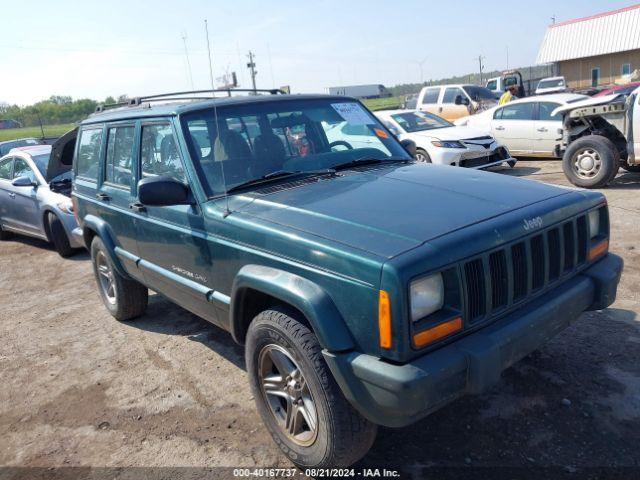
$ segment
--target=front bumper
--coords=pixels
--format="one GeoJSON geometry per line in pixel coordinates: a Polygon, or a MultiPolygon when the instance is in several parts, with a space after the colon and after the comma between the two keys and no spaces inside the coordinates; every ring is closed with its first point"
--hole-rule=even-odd
{"type": "Polygon", "coordinates": [[[584,311],[605,308],[614,302],[623,264],[621,257],[609,254],[594,265],[542,296],[479,331],[403,365],[391,364],[372,356],[355,352],[339,353],[323,352],[328,365],[346,397],[363,416],[377,424],[390,427],[401,427],[412,423],[465,394],[477,394],[498,382],[502,371],[541,346],[565,328],[584,311]]]}
{"type": "Polygon", "coordinates": [[[77,222],[74,216],[63,212],[59,212],[58,215],[62,223],[66,233],[69,243],[72,248],[85,248],[84,242],[81,234],[79,239],[75,232],[75,231],[79,229],[77,222]]]}

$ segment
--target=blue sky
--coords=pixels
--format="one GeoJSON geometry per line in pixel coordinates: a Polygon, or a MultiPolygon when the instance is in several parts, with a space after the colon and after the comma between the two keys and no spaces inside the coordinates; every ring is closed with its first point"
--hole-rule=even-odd
{"type": "Polygon", "coordinates": [[[0,63],[2,74],[0,101],[25,104],[46,98],[53,94],[102,99],[108,95],[135,95],[187,89],[191,87],[181,35],[186,34],[194,88],[208,88],[210,84],[203,20],[208,18],[215,77],[236,70],[242,86],[249,86],[246,53],[251,49],[256,55],[258,87],[291,85],[293,92],[317,92],[328,86],[361,83],[382,83],[386,85],[420,81],[420,61],[425,80],[477,71],[477,55],[485,56],[485,70],[506,69],[508,49],[509,67],[533,64],[546,27],[553,15],[560,21],[631,5],[632,1],[606,0],[539,0],[535,2],[406,0],[402,2],[347,0],[288,1],[150,0],[63,0],[51,1],[20,0],[5,3],[2,8],[2,37],[0,41],[0,63]]]}

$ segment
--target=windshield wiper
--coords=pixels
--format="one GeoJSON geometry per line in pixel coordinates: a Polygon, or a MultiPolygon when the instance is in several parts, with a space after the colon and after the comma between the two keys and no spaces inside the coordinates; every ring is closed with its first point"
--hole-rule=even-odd
{"type": "Polygon", "coordinates": [[[360,158],[332,166],[331,168],[336,171],[350,168],[352,167],[390,162],[407,162],[411,160],[410,158],[395,157],[391,157],[384,159],[379,159],[371,158],[363,157],[365,158],[360,158]]]}
{"type": "Polygon", "coordinates": [[[304,176],[311,175],[332,174],[336,173],[334,169],[320,169],[322,170],[298,171],[277,170],[264,175],[260,177],[243,182],[228,189],[226,193],[231,193],[255,185],[266,183],[275,180],[293,176],[306,175],[304,176]]]}

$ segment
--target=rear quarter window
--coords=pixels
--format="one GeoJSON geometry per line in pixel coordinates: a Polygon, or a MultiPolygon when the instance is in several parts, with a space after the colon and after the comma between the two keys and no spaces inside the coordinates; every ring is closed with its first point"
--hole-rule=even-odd
{"type": "Polygon", "coordinates": [[[440,88],[431,88],[426,90],[422,100],[423,105],[424,104],[436,104],[438,103],[438,99],[440,92],[440,88]]]}
{"type": "Polygon", "coordinates": [[[11,175],[13,158],[9,158],[0,162],[0,179],[10,180],[11,179],[11,175]]]}
{"type": "Polygon", "coordinates": [[[76,163],[76,176],[93,181],[97,181],[98,175],[103,132],[102,127],[97,128],[89,128],[82,130],[79,141],[78,152],[76,163]]]}

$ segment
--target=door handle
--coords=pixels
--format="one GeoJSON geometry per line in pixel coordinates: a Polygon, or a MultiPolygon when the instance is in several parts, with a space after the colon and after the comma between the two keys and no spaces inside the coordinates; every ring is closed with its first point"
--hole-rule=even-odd
{"type": "Polygon", "coordinates": [[[548,129],[544,127],[541,127],[537,129],[537,131],[542,132],[547,132],[548,130],[548,129]]]}
{"type": "Polygon", "coordinates": [[[137,202],[129,205],[129,208],[136,212],[141,213],[139,212],[144,212],[146,211],[146,207],[142,204],[137,202]]]}
{"type": "Polygon", "coordinates": [[[505,130],[505,127],[501,126],[496,126],[495,129],[496,130],[500,131],[505,130]]]}
{"type": "Polygon", "coordinates": [[[96,196],[99,200],[106,201],[107,201],[111,200],[111,197],[107,194],[103,193],[100,193],[96,194],[96,196]]]}

